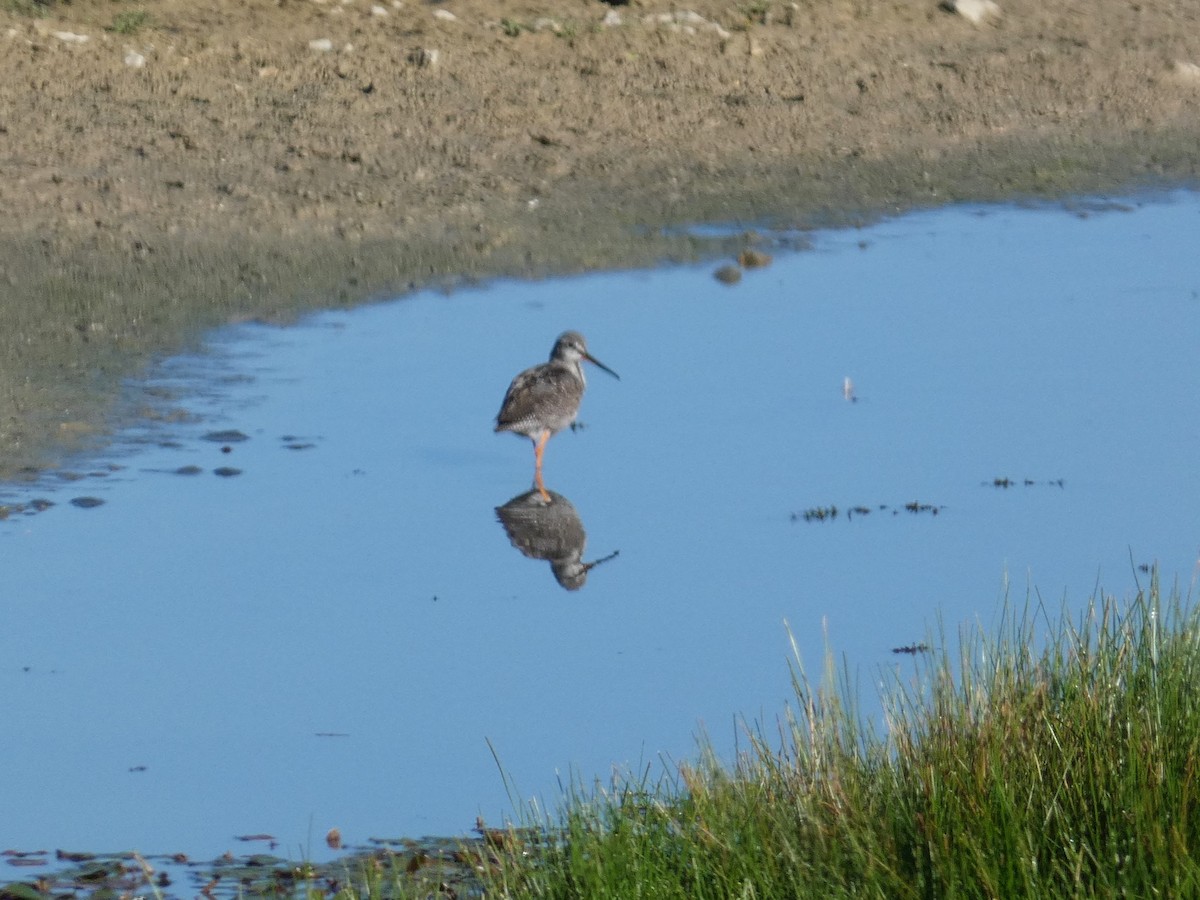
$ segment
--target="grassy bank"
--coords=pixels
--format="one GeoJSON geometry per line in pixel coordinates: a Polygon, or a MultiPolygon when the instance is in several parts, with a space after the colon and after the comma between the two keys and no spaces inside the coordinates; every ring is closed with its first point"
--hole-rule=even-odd
{"type": "Polygon", "coordinates": [[[1156,579],[1130,603],[1096,599],[1081,616],[1048,621],[1041,609],[1006,616],[997,633],[963,633],[959,653],[933,651],[891,678],[881,691],[886,728],[865,729],[845,677],[830,666],[819,688],[795,668],[795,704],[775,735],[757,731],[732,769],[706,751],[668,784],[633,778],[610,788],[574,791],[551,821],[538,822],[541,841],[522,829],[500,844],[487,888],[490,896],[610,898],[978,897],[1197,896],[1200,882],[1200,616],[1177,596],[1163,601],[1156,579]]]}
{"type": "MultiPolygon", "coordinates": [[[[1164,599],[1156,576],[1130,602],[1098,597],[1077,615],[1049,616],[1040,606],[1005,614],[995,630],[964,630],[956,640],[931,636],[932,651],[911,655],[887,673],[871,718],[858,708],[850,676],[829,661],[816,687],[797,662],[793,671],[794,703],[773,730],[750,729],[745,752],[730,766],[702,744],[697,760],[658,780],[643,772],[604,787],[567,789],[559,810],[503,829],[482,829],[475,840],[374,841],[373,849],[322,865],[254,857],[195,867],[186,874],[210,898],[255,896],[339,900],[397,900],[435,897],[592,898],[941,898],[1196,897],[1200,888],[1200,611],[1176,593],[1164,599]]],[[[78,868],[25,884],[0,884],[0,900],[34,900],[71,893],[99,898],[127,888],[131,865],[126,854],[97,861],[89,856],[78,868]]],[[[149,869],[141,890],[162,900],[187,893],[151,883],[149,869]]]]}

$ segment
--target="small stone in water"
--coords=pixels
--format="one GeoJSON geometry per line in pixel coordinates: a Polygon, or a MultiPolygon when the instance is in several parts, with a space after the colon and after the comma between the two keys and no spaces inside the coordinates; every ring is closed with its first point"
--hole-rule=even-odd
{"type": "Polygon", "coordinates": [[[752,249],[742,250],[739,256],[739,264],[745,269],[764,267],[770,264],[773,261],[771,255],[752,249]]]}
{"type": "Polygon", "coordinates": [[[220,467],[213,470],[214,474],[220,477],[233,477],[241,474],[242,470],[232,467],[220,467]]]}
{"type": "Polygon", "coordinates": [[[714,271],[714,277],[723,284],[730,285],[738,283],[742,277],[742,271],[738,266],[732,265],[725,265],[714,271]]]}
{"type": "Polygon", "coordinates": [[[94,508],[102,505],[106,502],[100,498],[88,496],[72,498],[70,503],[75,506],[80,508],[87,509],[94,508]]]}

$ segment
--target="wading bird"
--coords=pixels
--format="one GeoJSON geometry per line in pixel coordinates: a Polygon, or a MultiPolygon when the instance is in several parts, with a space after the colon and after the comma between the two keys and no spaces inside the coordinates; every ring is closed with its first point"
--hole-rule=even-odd
{"type": "Polygon", "coordinates": [[[533,442],[535,451],[535,483],[544,500],[549,499],[542,480],[542,466],[545,444],[552,435],[569,426],[576,418],[586,385],[582,362],[586,360],[619,380],[619,375],[588,353],[585,338],[578,332],[566,331],[557,338],[548,362],[527,369],[516,376],[508,388],[496,420],[495,432],[507,431],[527,437],[533,442]]]}

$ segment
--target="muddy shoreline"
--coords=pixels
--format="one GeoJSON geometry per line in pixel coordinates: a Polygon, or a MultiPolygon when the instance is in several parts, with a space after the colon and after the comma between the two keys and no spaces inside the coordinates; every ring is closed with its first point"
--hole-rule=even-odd
{"type": "Polygon", "coordinates": [[[616,7],[582,0],[370,3],[365,0],[194,3],[12,0],[0,13],[0,286],[0,478],[28,477],[104,431],[137,407],[117,403],[120,385],[154,358],[194,344],[207,328],[252,317],[284,322],[315,308],[351,304],[424,286],[505,275],[532,277],[728,254],[733,246],[688,238],[665,226],[708,221],[807,227],[863,221],[913,208],[966,200],[1047,199],[1194,182],[1200,169],[1200,68],[1200,12],[1192,5],[1098,1],[1085,7],[1005,0],[998,18],[975,24],[932,3],[887,3],[870,0],[738,4],[702,1],[683,9],[655,1],[616,7]]]}

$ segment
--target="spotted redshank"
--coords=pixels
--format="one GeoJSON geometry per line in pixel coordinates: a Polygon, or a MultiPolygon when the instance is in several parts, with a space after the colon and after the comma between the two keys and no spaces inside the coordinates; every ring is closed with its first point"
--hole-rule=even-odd
{"type": "Polygon", "coordinates": [[[517,375],[509,386],[496,420],[495,432],[508,431],[527,437],[535,444],[535,483],[544,500],[549,498],[542,481],[542,466],[544,447],[550,436],[569,426],[576,418],[586,385],[582,363],[585,359],[619,380],[617,374],[589,354],[584,337],[576,331],[566,331],[557,338],[548,362],[528,369],[517,375]]]}

